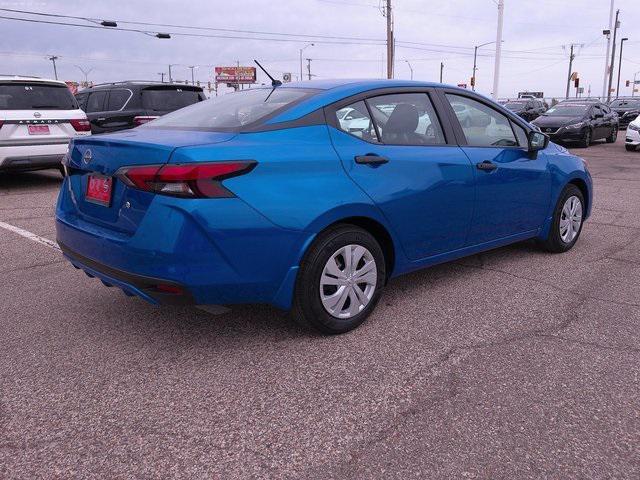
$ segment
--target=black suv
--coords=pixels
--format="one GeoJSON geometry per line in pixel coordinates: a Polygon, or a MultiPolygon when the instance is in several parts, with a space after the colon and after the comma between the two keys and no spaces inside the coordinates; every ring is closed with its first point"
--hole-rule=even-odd
{"type": "Polygon", "coordinates": [[[610,105],[611,109],[617,113],[619,117],[620,128],[625,129],[628,127],[629,123],[636,119],[640,114],[640,99],[628,98],[630,99],[617,99],[611,102],[610,105]]]}
{"type": "Polygon", "coordinates": [[[152,82],[129,81],[97,85],[81,91],[76,96],[81,109],[85,111],[91,124],[91,130],[93,134],[112,132],[132,128],[152,120],[160,116],[206,99],[202,87],[180,84],[152,82]]]}
{"type": "Polygon", "coordinates": [[[522,98],[515,100],[509,100],[503,104],[504,106],[525,120],[530,122],[544,113],[547,109],[541,100],[522,98]]]}
{"type": "Polygon", "coordinates": [[[599,101],[583,100],[573,100],[563,101],[550,108],[532,123],[544,133],[550,136],[551,140],[555,142],[576,142],[587,148],[593,140],[605,139],[609,144],[616,141],[619,126],[618,121],[618,115],[607,106],[599,101]]]}

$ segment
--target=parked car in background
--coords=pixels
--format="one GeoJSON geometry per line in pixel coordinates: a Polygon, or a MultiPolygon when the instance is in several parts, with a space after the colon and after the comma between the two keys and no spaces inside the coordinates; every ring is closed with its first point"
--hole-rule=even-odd
{"type": "Polygon", "coordinates": [[[640,99],[628,98],[630,99],[617,99],[611,102],[610,105],[611,109],[617,113],[619,117],[620,128],[624,129],[634,120],[640,115],[640,99]]]}
{"type": "Polygon", "coordinates": [[[510,100],[503,104],[505,107],[518,115],[525,120],[530,122],[539,116],[547,110],[542,100],[534,99],[522,98],[517,100],[510,100]]]}
{"type": "Polygon", "coordinates": [[[90,135],[90,127],[85,113],[79,109],[77,102],[64,82],[33,77],[15,76],[0,76],[0,171],[23,171],[53,168],[62,168],[61,161],[67,152],[70,139],[79,136],[90,135]]]}
{"type": "Polygon", "coordinates": [[[629,123],[626,133],[625,146],[628,151],[637,151],[640,146],[640,114],[637,118],[629,123]]]}
{"type": "Polygon", "coordinates": [[[592,181],[584,161],[552,143],[522,119],[487,98],[464,89],[429,83],[394,80],[328,80],[290,83],[272,88],[256,88],[226,95],[176,111],[134,130],[74,141],[56,211],[57,242],[72,264],[106,283],[153,303],[211,304],[268,303],[292,311],[295,319],[326,334],[342,333],[356,328],[372,313],[388,280],[405,273],[526,239],[537,239],[547,251],[564,252],[574,247],[592,205],[592,181]],[[354,109],[368,120],[355,129],[342,121],[354,109]],[[462,122],[456,112],[463,111],[470,115],[462,122]]]}
{"type": "Polygon", "coordinates": [[[189,85],[168,83],[132,81],[126,81],[97,85],[86,89],[79,92],[76,97],[80,106],[86,113],[91,124],[91,131],[95,134],[113,132],[135,127],[178,109],[188,106],[206,99],[205,95],[201,87],[189,85]]]}
{"type": "Polygon", "coordinates": [[[606,105],[598,101],[585,101],[573,100],[561,102],[552,107],[531,123],[536,126],[544,133],[548,135],[555,142],[575,142],[586,148],[595,140],[605,139],[609,144],[616,141],[618,130],[618,116],[606,105]]]}

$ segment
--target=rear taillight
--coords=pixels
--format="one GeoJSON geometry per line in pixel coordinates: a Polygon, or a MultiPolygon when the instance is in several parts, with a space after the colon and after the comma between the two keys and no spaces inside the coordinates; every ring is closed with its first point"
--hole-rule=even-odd
{"type": "Polygon", "coordinates": [[[0,128],[2,128],[4,122],[2,121],[4,120],[0,120],[0,128]]]}
{"type": "Polygon", "coordinates": [[[221,182],[226,179],[248,173],[257,165],[256,161],[232,161],[201,164],[173,165],[162,165],[123,167],[116,172],[116,176],[128,186],[142,190],[166,195],[190,198],[224,198],[231,197],[235,195],[224,187],[221,182]]]}
{"type": "Polygon", "coordinates": [[[70,122],[74,129],[79,132],[86,132],[91,130],[91,126],[89,121],[85,119],[71,119],[70,122]]]}
{"type": "Polygon", "coordinates": [[[133,120],[135,126],[139,126],[149,122],[158,118],[160,117],[156,116],[135,116],[133,120]]]}

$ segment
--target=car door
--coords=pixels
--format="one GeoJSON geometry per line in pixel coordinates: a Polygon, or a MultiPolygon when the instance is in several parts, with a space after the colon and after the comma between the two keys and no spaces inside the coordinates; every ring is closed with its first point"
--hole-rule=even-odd
{"type": "Polygon", "coordinates": [[[531,236],[543,225],[550,201],[551,178],[546,157],[543,152],[533,157],[528,152],[527,130],[515,118],[500,111],[494,105],[478,96],[471,96],[455,91],[446,91],[442,93],[444,103],[450,107],[449,112],[459,143],[473,165],[476,179],[476,194],[474,214],[469,234],[467,245],[476,245],[516,236],[531,236]],[[466,126],[456,122],[454,111],[461,105],[467,106],[471,116],[470,125],[466,126]]]}
{"type": "Polygon", "coordinates": [[[92,133],[103,133],[104,129],[102,128],[101,123],[104,119],[102,116],[104,110],[108,92],[105,90],[90,92],[87,98],[85,111],[90,122],[92,133]]]}
{"type": "Polygon", "coordinates": [[[607,122],[605,118],[605,115],[599,105],[594,105],[591,109],[590,117],[592,118],[593,132],[593,139],[596,140],[600,139],[605,138],[608,132],[607,122]]]}
{"type": "Polygon", "coordinates": [[[117,88],[109,91],[109,95],[106,101],[105,110],[96,121],[104,132],[112,132],[135,127],[134,122],[135,113],[131,110],[127,109],[127,105],[134,94],[131,90],[123,88],[117,88]]]}
{"type": "Polygon", "coordinates": [[[472,215],[474,199],[474,172],[469,160],[455,142],[450,126],[441,122],[432,102],[434,91],[391,91],[385,90],[344,101],[326,110],[332,142],[348,175],[362,188],[381,210],[399,239],[406,254],[412,261],[462,248],[465,243],[472,215]],[[340,119],[347,108],[357,110],[358,116],[368,118],[366,126],[361,122],[356,125],[340,119]]]}

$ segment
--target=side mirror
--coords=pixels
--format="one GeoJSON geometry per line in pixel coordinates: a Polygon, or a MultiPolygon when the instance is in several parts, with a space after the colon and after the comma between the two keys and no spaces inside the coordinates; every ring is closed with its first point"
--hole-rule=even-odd
{"type": "Polygon", "coordinates": [[[536,159],[538,150],[543,150],[548,147],[549,141],[549,137],[541,132],[533,130],[528,135],[528,151],[532,159],[536,159]]]}

